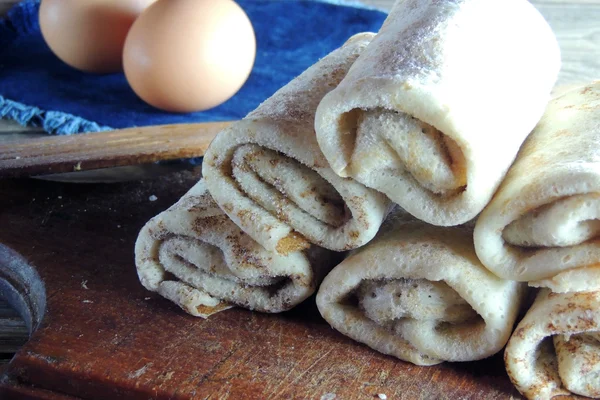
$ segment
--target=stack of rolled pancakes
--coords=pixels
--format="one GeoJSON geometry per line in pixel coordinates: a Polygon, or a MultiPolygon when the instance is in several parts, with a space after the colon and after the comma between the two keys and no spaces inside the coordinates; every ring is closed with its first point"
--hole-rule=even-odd
{"type": "Polygon", "coordinates": [[[596,242],[595,189],[600,167],[594,164],[594,134],[600,139],[596,85],[552,101],[544,115],[560,66],[560,54],[553,33],[539,13],[525,0],[398,0],[378,34],[358,34],[272,96],[241,121],[218,134],[204,157],[203,179],[173,207],[151,220],[141,232],[136,247],[136,261],[141,282],[194,315],[206,316],[234,305],[265,312],[280,312],[299,304],[320,286],[316,302],[323,317],[338,331],[379,351],[419,365],[482,359],[498,352],[507,344],[506,367],[517,388],[529,398],[544,398],[569,391],[598,397],[598,365],[588,361],[599,356],[597,314],[600,285],[594,260],[600,255],[596,242]],[[545,287],[513,334],[513,330],[528,290],[528,285],[545,287]]]}
{"type": "Polygon", "coordinates": [[[380,351],[423,366],[447,361],[468,361],[484,358],[501,351],[510,336],[525,294],[525,285],[495,275],[484,266],[474,252],[472,219],[482,211],[503,179],[524,140],[542,116],[560,67],[560,55],[554,35],[541,15],[526,0],[411,1],[398,1],[381,29],[338,86],[324,97],[316,112],[315,126],[320,147],[337,175],[352,178],[383,193],[398,206],[373,242],[355,251],[329,274],[318,292],[317,303],[323,316],[339,331],[380,351]],[[511,20],[511,30],[504,29],[505,20],[511,20]]]}
{"type": "Polygon", "coordinates": [[[507,372],[518,390],[529,398],[548,398],[570,392],[593,397],[600,397],[599,274],[598,218],[600,119],[600,82],[568,93],[547,103],[560,63],[556,42],[546,23],[527,2],[511,1],[402,2],[398,2],[380,32],[337,88],[323,99],[316,113],[317,136],[322,149],[337,174],[353,178],[380,191],[402,207],[389,218],[373,242],[353,252],[325,278],[316,299],[322,315],[339,331],[380,351],[422,365],[479,359],[500,351],[509,340],[505,355],[507,372]],[[524,303],[525,285],[543,288],[513,334],[513,326],[524,303]],[[511,33],[496,25],[511,19],[511,33]],[[476,53],[477,43],[490,47],[476,53]],[[473,217],[481,213],[473,229],[473,217]],[[407,213],[422,221],[411,220],[407,213]]]}
{"type": "Polygon", "coordinates": [[[511,280],[529,282],[529,286],[541,288],[533,304],[514,332],[506,347],[505,362],[510,378],[522,394],[533,399],[545,399],[571,393],[592,397],[600,397],[600,244],[598,239],[600,225],[600,82],[596,82],[567,93],[551,101],[543,118],[523,146],[518,157],[494,198],[478,219],[474,235],[476,252],[483,264],[496,275],[511,280]]]}
{"type": "Polygon", "coordinates": [[[148,289],[159,293],[193,315],[205,317],[235,305],[254,310],[274,313],[290,309],[314,293],[324,276],[339,262],[341,252],[363,246],[375,236],[389,208],[389,201],[381,194],[355,181],[335,175],[318,146],[313,124],[316,107],[327,92],[336,87],[374,35],[367,33],[354,36],[338,50],[334,51],[277,92],[246,117],[218,134],[205,155],[203,165],[203,179],[168,210],[151,219],[141,231],[136,244],[136,264],[141,283],[148,289]]]}

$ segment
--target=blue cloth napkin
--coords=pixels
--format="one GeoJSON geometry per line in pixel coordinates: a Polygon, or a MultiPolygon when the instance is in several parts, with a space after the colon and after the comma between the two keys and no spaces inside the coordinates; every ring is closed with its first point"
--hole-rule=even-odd
{"type": "Polygon", "coordinates": [[[129,87],[123,73],[98,76],[77,71],[63,63],[52,54],[41,36],[38,21],[39,0],[25,0],[10,10],[7,17],[0,21],[0,117],[16,120],[22,124],[42,126],[49,133],[68,134],[138,126],[193,122],[233,120],[242,118],[272,94],[321,58],[342,44],[353,34],[365,31],[377,32],[387,14],[377,10],[326,2],[302,0],[236,0],[248,15],[254,27],[257,40],[257,57],[249,79],[238,93],[224,104],[208,111],[185,114],[175,114],[160,111],[142,102],[129,87]]]}

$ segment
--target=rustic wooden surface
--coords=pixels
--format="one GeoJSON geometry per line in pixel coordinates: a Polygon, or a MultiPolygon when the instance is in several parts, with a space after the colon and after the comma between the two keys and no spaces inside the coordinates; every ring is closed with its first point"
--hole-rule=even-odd
{"type": "Polygon", "coordinates": [[[68,136],[46,136],[41,138],[13,141],[4,144],[0,143],[0,178],[11,178],[108,168],[203,156],[210,143],[217,133],[228,126],[231,122],[210,122],[206,123],[168,125],[133,128],[68,136]]]}
{"type": "Polygon", "coordinates": [[[501,356],[480,362],[428,367],[418,367],[378,353],[337,333],[320,317],[313,297],[291,312],[275,315],[260,314],[234,308],[203,320],[189,316],[168,301],[148,292],[139,284],[134,267],[132,250],[137,233],[147,220],[176,201],[199,178],[195,170],[148,181],[106,185],[80,185],[29,180],[0,180],[0,241],[24,256],[39,272],[47,287],[47,311],[45,324],[17,354],[8,368],[8,376],[1,385],[0,398],[18,398],[17,393],[32,386],[89,399],[201,398],[224,399],[333,399],[369,399],[381,393],[392,399],[507,399],[518,396],[505,374],[501,356]],[[151,195],[158,196],[157,202],[148,201],[151,195]]]}
{"type": "MultiPolygon", "coordinates": [[[[42,379],[45,386],[56,389],[61,380],[71,379],[72,390],[81,390],[92,398],[103,398],[103,379],[116,384],[117,397],[127,398],[138,384],[142,399],[159,390],[175,391],[173,398],[185,397],[202,382],[198,396],[213,387],[213,398],[251,398],[253,390],[290,397],[304,388],[311,389],[301,397],[315,397],[337,393],[337,399],[358,398],[383,392],[392,398],[452,398],[461,393],[474,398],[504,398],[512,395],[498,358],[485,362],[422,369],[379,355],[336,334],[317,317],[304,322],[304,314],[315,313],[313,300],[293,312],[276,316],[259,315],[239,310],[228,311],[205,322],[188,317],[167,302],[147,293],[139,286],[133,270],[131,249],[136,232],[146,219],[167,207],[186,190],[191,181],[182,181],[173,187],[157,181],[141,183],[137,186],[117,185],[82,186],[36,182],[7,182],[0,182],[0,241],[13,246],[39,268],[44,278],[51,282],[48,323],[20,353],[11,366],[12,377],[22,373],[23,381],[5,381],[3,390],[37,398],[71,398],[31,388],[26,384],[39,378],[42,372],[53,371],[42,379]],[[74,323],[76,316],[85,318],[87,326],[79,327],[74,323]],[[238,386],[247,378],[248,393],[241,394],[238,386]],[[119,202],[127,190],[135,191],[127,201],[119,202]],[[156,194],[160,199],[153,204],[147,201],[149,194],[156,194]],[[167,389],[170,382],[178,382],[180,389],[167,389]],[[80,285],[87,280],[87,290],[80,285]],[[81,381],[83,370],[87,378],[81,381]]],[[[600,0],[531,0],[553,27],[562,49],[563,65],[558,85],[574,85],[600,78],[600,0]]],[[[6,306],[0,306],[0,353],[16,348],[24,339],[25,327],[6,306]]],[[[22,128],[9,121],[0,121],[0,142],[22,138],[23,131],[38,137],[40,129],[22,128]]],[[[394,0],[362,0],[386,11],[394,0]]],[[[0,15],[16,0],[0,0],[0,15]]]]}

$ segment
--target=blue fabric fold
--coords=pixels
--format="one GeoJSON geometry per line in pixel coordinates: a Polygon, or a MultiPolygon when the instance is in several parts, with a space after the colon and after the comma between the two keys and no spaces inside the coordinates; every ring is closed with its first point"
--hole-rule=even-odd
{"type": "Polygon", "coordinates": [[[77,71],[60,61],[52,54],[41,36],[38,20],[39,0],[25,0],[11,9],[6,18],[0,21],[0,117],[14,120],[24,125],[40,126],[50,133],[69,134],[148,125],[233,120],[242,118],[272,94],[321,58],[341,45],[353,34],[366,31],[377,32],[387,15],[379,10],[308,0],[238,0],[237,2],[247,13],[253,25],[257,39],[257,57],[249,79],[238,93],[222,105],[207,111],[187,114],[177,114],[160,111],[142,102],[129,87],[123,74],[95,75],[77,71]]]}

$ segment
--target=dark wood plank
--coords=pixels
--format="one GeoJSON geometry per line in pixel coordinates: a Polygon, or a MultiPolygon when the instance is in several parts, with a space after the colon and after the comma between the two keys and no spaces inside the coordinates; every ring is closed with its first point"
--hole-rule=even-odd
{"type": "Polygon", "coordinates": [[[17,382],[6,379],[0,380],[2,387],[0,392],[3,400],[76,400],[79,398],[42,389],[20,384],[17,382]]]}
{"type": "Polygon", "coordinates": [[[68,136],[54,136],[16,141],[0,145],[0,177],[24,177],[38,175],[90,170],[114,167],[144,164],[159,161],[198,157],[202,156],[215,135],[230,124],[230,122],[211,122],[209,123],[169,125],[144,127],[68,136]]]}
{"type": "MultiPolygon", "coordinates": [[[[167,301],[144,290],[138,281],[133,260],[133,247],[138,231],[147,220],[176,201],[198,178],[198,170],[163,177],[156,180],[108,185],[73,185],[29,180],[0,182],[0,241],[20,253],[37,268],[47,287],[47,312],[43,326],[17,354],[8,369],[8,381],[87,399],[227,399],[307,398],[316,399],[363,399],[386,393],[389,399],[507,399],[518,396],[505,374],[500,355],[480,362],[422,368],[382,355],[337,333],[319,316],[313,298],[294,310],[277,315],[266,315],[234,308],[203,320],[189,316],[167,301]],[[148,201],[151,195],[158,196],[157,202],[148,201]]],[[[14,387],[6,383],[0,385],[0,397],[14,391],[14,387]]]]}

